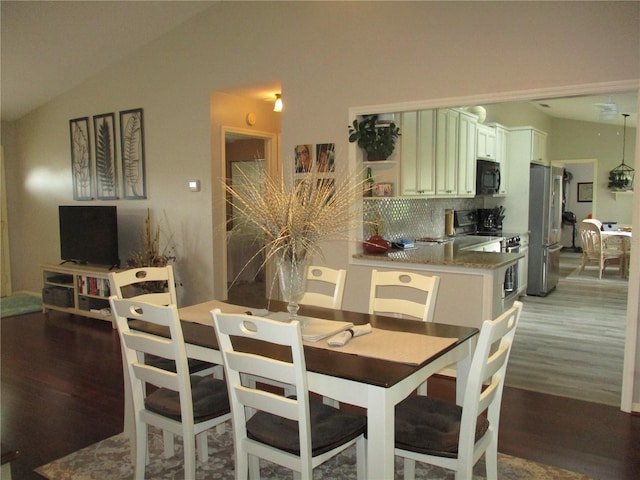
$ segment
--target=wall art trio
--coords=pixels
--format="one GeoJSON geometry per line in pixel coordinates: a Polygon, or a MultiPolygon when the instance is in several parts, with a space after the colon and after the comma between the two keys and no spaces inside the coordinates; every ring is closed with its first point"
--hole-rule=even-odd
{"type": "Polygon", "coordinates": [[[114,112],[93,116],[93,144],[96,149],[92,152],[89,116],[70,120],[70,132],[73,192],[73,200],[111,200],[119,198],[119,172],[121,172],[122,184],[122,197],[126,199],[146,199],[145,164],[143,108],[138,108],[119,112],[120,165],[117,160],[116,125],[114,112]],[[93,152],[95,156],[95,164],[92,157],[93,152]]]}

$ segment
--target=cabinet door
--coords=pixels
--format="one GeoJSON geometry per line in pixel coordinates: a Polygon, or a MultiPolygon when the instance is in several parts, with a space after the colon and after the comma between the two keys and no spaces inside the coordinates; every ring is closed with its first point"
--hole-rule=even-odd
{"type": "Polygon", "coordinates": [[[403,112],[402,154],[401,173],[403,195],[435,195],[435,156],[434,133],[434,110],[427,110],[418,112],[403,112]]]}
{"type": "Polygon", "coordinates": [[[458,135],[458,112],[448,109],[438,109],[437,114],[436,137],[436,194],[439,196],[457,196],[458,135]]]}
{"type": "Polygon", "coordinates": [[[459,196],[471,197],[475,196],[476,180],[476,143],[477,121],[475,116],[469,115],[463,112],[459,112],[458,149],[458,171],[457,190],[459,196]]]}
{"type": "Polygon", "coordinates": [[[497,155],[496,150],[497,142],[496,131],[494,128],[482,125],[477,125],[477,157],[483,159],[495,161],[497,155]]]}
{"type": "Polygon", "coordinates": [[[496,160],[500,165],[501,181],[499,193],[503,195],[507,193],[507,181],[509,168],[508,161],[508,143],[509,139],[508,137],[509,133],[507,129],[499,127],[496,127],[496,160]]]}
{"type": "Polygon", "coordinates": [[[532,130],[532,137],[531,160],[532,162],[541,164],[548,165],[548,162],[546,152],[546,133],[535,130],[532,130]]]}

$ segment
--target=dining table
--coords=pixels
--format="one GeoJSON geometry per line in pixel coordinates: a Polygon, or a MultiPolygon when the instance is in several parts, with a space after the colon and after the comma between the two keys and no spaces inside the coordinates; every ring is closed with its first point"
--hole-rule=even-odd
{"type": "MultiPolygon", "coordinates": [[[[300,305],[299,315],[303,325],[305,319],[330,321],[356,325],[371,324],[371,334],[355,337],[342,347],[330,347],[325,338],[315,341],[304,340],[304,348],[309,391],[335,401],[364,408],[367,418],[367,478],[394,478],[394,406],[410,395],[432,375],[447,367],[456,367],[456,402],[461,405],[472,356],[479,332],[477,328],[414,320],[371,314],[300,305]]],[[[218,307],[223,313],[242,313],[263,314],[268,317],[271,312],[285,312],[287,303],[271,299],[265,311],[215,300],[178,309],[188,357],[221,365],[223,361],[216,337],[210,312],[218,307]]],[[[125,413],[124,432],[131,438],[136,438],[128,381],[125,381],[125,413]]],[[[130,319],[130,329],[166,336],[166,329],[130,319]]],[[[270,354],[276,358],[286,358],[287,353],[276,346],[267,347],[247,344],[244,348],[271,348],[270,354]]]]}
{"type": "Polygon", "coordinates": [[[628,271],[630,264],[630,252],[632,236],[632,231],[630,227],[625,228],[621,228],[614,230],[604,230],[600,232],[602,239],[608,246],[612,247],[615,245],[621,251],[623,260],[620,271],[621,276],[628,276],[628,271]],[[615,242],[607,241],[610,239],[615,239],[615,242]]]}

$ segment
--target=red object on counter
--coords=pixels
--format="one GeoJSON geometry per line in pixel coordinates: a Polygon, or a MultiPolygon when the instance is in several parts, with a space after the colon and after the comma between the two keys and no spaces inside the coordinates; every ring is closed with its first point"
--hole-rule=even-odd
{"type": "Polygon", "coordinates": [[[363,243],[364,250],[368,253],[383,253],[390,249],[390,243],[382,237],[378,235],[374,235],[364,242],[363,243]]]}

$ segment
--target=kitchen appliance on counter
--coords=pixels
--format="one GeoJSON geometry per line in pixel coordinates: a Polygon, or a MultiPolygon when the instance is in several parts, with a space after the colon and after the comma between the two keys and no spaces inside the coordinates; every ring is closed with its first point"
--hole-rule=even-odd
{"type": "Polygon", "coordinates": [[[504,218],[504,208],[501,206],[493,208],[482,208],[477,210],[477,230],[480,232],[502,232],[502,225],[504,218]]]}
{"type": "Polygon", "coordinates": [[[562,200],[563,168],[553,167],[531,164],[530,169],[529,226],[529,253],[527,295],[545,296],[555,288],[558,282],[560,274],[560,263],[559,259],[561,250],[562,200]]]}
{"type": "Polygon", "coordinates": [[[476,177],[476,195],[483,195],[500,193],[499,192],[501,182],[500,165],[499,163],[485,160],[477,160],[476,177]]]}

